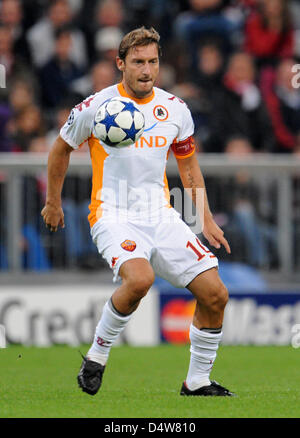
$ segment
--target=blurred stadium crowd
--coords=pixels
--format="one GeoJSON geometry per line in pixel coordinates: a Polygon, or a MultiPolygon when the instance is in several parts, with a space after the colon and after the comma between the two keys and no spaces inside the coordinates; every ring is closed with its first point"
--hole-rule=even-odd
{"type": "MultiPolygon", "coordinates": [[[[199,152],[247,155],[259,152],[300,154],[300,89],[295,86],[295,73],[291,68],[300,62],[300,0],[34,0],[1,0],[0,5],[0,62],[6,69],[6,88],[0,88],[0,152],[39,152],[48,151],[73,106],[85,97],[121,80],[115,64],[118,47],[123,35],[134,28],[143,25],[156,27],[161,36],[162,56],[159,79],[156,85],[184,99],[191,110],[195,124],[195,138],[199,152]]],[[[70,221],[86,215],[90,185],[88,180],[84,184],[76,178],[68,177],[64,188],[65,212],[70,221]]],[[[261,232],[272,246],[276,239],[272,229],[272,212],[264,213],[269,226],[256,222],[246,224],[246,219],[251,220],[249,209],[245,219],[245,208],[239,211],[235,206],[237,228],[244,236],[248,233],[250,247],[254,235],[261,232]]],[[[27,178],[24,201],[28,205],[38,204],[36,209],[27,209],[30,223],[35,222],[45,191],[45,179],[27,178]],[[37,192],[41,200],[36,201],[37,192]]],[[[238,189],[238,199],[257,200],[257,187],[241,180],[238,189]]],[[[67,248],[77,256],[95,250],[74,248],[78,243],[78,226],[74,222],[73,235],[71,226],[67,248]]],[[[262,266],[268,262],[262,248],[261,255],[247,245],[247,261],[255,266],[262,266]]],[[[227,192],[237,185],[235,181],[227,181],[227,192]]],[[[229,210],[231,197],[224,200],[229,210]]]]}
{"type": "Polygon", "coordinates": [[[194,116],[198,147],[205,152],[249,153],[253,151],[298,153],[300,148],[300,92],[292,86],[292,67],[300,56],[300,1],[276,0],[91,0],[2,0],[0,4],[0,61],[6,70],[7,87],[1,89],[0,126],[0,151],[36,151],[51,146],[56,134],[72,106],[85,97],[120,80],[115,65],[115,58],[120,40],[125,33],[140,25],[153,26],[160,32],[163,51],[160,76],[157,85],[185,99],[189,105],[194,116]]]}

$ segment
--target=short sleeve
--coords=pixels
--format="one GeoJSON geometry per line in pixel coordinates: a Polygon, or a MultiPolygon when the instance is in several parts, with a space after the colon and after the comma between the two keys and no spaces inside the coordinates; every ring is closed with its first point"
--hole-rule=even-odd
{"type": "Polygon", "coordinates": [[[87,99],[74,107],[71,111],[68,119],[62,127],[60,131],[60,135],[72,148],[76,149],[90,137],[92,132],[92,128],[94,113],[90,107],[90,103],[93,97],[89,99],[91,100],[87,99]]]}
{"type": "Polygon", "coordinates": [[[177,136],[177,141],[180,142],[187,139],[189,137],[193,136],[194,132],[194,124],[191,113],[189,109],[186,104],[182,101],[180,101],[178,110],[179,108],[182,117],[181,118],[181,125],[179,129],[178,138],[177,136]]]}
{"type": "Polygon", "coordinates": [[[195,151],[195,142],[193,137],[194,131],[194,124],[191,113],[189,109],[183,100],[178,99],[178,112],[181,116],[178,132],[178,136],[176,137],[171,145],[171,148],[174,154],[177,159],[184,159],[189,157],[193,155],[195,151]]]}

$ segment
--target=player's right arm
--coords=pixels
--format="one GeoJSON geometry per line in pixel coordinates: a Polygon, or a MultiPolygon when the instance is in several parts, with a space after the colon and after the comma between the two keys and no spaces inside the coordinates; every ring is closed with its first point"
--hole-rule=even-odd
{"type": "Polygon", "coordinates": [[[74,149],[64,140],[59,135],[51,148],[48,158],[48,179],[46,201],[45,205],[41,212],[41,214],[46,225],[50,230],[56,232],[59,226],[64,227],[64,215],[62,207],[61,196],[63,184],[68,167],[71,153],[74,149]]]}
{"type": "Polygon", "coordinates": [[[96,95],[91,95],[73,108],[66,123],[62,127],[58,136],[49,154],[48,161],[48,181],[45,207],[42,209],[41,214],[46,225],[51,231],[57,231],[58,226],[64,227],[64,214],[62,208],[61,194],[66,173],[68,168],[71,152],[77,149],[90,137],[92,129],[92,124],[95,110],[92,107],[96,95]]]}

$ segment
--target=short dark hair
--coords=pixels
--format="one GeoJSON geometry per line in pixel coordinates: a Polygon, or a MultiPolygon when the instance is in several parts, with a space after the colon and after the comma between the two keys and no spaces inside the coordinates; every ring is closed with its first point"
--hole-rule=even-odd
{"type": "Polygon", "coordinates": [[[157,45],[159,57],[161,54],[161,48],[159,44],[160,36],[158,32],[152,27],[148,29],[144,26],[141,27],[136,29],[126,34],[123,38],[119,46],[118,55],[120,59],[125,60],[129,49],[138,46],[146,46],[153,43],[157,45]]]}

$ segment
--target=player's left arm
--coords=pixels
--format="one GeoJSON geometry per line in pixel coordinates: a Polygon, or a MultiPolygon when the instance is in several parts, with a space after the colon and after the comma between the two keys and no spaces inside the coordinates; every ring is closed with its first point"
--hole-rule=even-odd
{"type": "Polygon", "coordinates": [[[218,249],[223,245],[228,253],[232,253],[228,242],[224,236],[224,232],[216,223],[210,210],[203,175],[198,162],[196,154],[194,153],[186,157],[176,157],[180,176],[183,185],[185,189],[190,189],[191,194],[194,205],[198,208],[196,201],[197,199],[197,189],[203,189],[205,195],[200,199],[204,199],[203,212],[203,217],[204,221],[203,228],[203,234],[210,244],[211,245],[218,249]]]}

